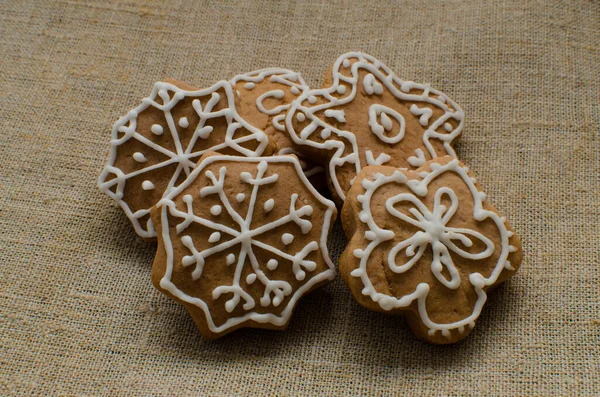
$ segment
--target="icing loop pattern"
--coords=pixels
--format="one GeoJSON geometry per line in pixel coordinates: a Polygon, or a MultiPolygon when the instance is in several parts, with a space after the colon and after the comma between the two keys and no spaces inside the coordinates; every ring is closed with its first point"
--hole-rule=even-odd
{"type": "Polygon", "coordinates": [[[402,168],[418,167],[428,159],[446,155],[456,157],[451,145],[453,141],[462,131],[464,114],[460,107],[441,92],[427,85],[401,80],[387,67],[371,56],[352,51],[339,57],[332,68],[332,84],[328,88],[305,90],[292,104],[285,119],[286,127],[295,144],[317,149],[313,152],[325,157],[329,166],[329,174],[337,196],[343,201],[353,179],[365,164],[373,164],[366,155],[367,150],[371,152],[370,158],[378,158],[381,153],[387,155],[391,166],[402,168]],[[346,115],[354,115],[351,122],[346,115]],[[414,157],[404,155],[415,152],[414,157]]]}
{"type": "Polygon", "coordinates": [[[232,87],[227,81],[221,81],[207,89],[190,91],[166,82],[156,83],[150,96],[142,100],[142,104],[117,121],[113,128],[109,161],[99,178],[99,187],[119,203],[133,224],[137,233],[142,237],[151,238],[156,236],[149,214],[150,208],[159,201],[162,196],[174,188],[178,182],[191,173],[201,155],[210,150],[232,152],[247,156],[261,156],[270,143],[264,132],[247,123],[237,112],[232,87]],[[141,195],[137,190],[140,185],[143,191],[141,195]],[[216,124],[219,119],[226,122],[216,124]],[[133,161],[126,161],[129,156],[133,161]]]}
{"type": "Polygon", "coordinates": [[[160,201],[163,240],[167,251],[168,266],[166,274],[160,282],[160,286],[182,300],[192,303],[205,311],[209,327],[215,332],[221,332],[231,326],[249,319],[261,322],[281,323],[289,316],[297,298],[307,289],[316,283],[333,277],[333,267],[327,255],[326,238],[334,206],[310,187],[304,175],[298,177],[315,195],[313,203],[308,203],[305,197],[302,201],[298,193],[292,192],[287,200],[264,196],[261,189],[269,189],[281,179],[280,174],[270,171],[270,164],[288,164],[297,173],[302,171],[296,158],[285,156],[247,158],[214,155],[205,159],[184,183],[160,201]],[[213,302],[206,302],[183,292],[172,282],[173,260],[173,244],[182,245],[189,252],[180,259],[184,269],[193,266],[191,277],[193,281],[201,281],[207,266],[229,268],[232,275],[230,283],[216,286],[210,293],[213,302]],[[210,315],[210,308],[223,303],[227,313],[243,313],[229,320],[224,324],[215,324],[210,315]],[[187,192],[182,198],[185,208],[178,207],[175,198],[200,176],[206,180],[196,194],[187,192]],[[229,174],[227,161],[249,163],[243,172],[236,174],[229,174]],[[287,298],[287,306],[279,317],[272,313],[261,313],[259,308],[280,307],[287,298]],[[303,285],[299,288],[282,278],[282,271],[289,267],[295,279],[303,285]],[[325,219],[311,219],[316,205],[328,207],[325,219]],[[268,238],[284,228],[288,231],[281,234],[281,246],[268,238]],[[322,257],[330,268],[317,273],[317,259],[322,257]],[[205,229],[207,233],[186,234],[195,224],[205,229]],[[231,194],[231,186],[249,189],[249,193],[231,194]],[[177,236],[170,235],[169,218],[174,222],[177,236]],[[262,295],[254,296],[257,285],[261,285],[262,295]],[[207,212],[203,212],[207,202],[212,203],[207,212]],[[300,245],[291,243],[297,240],[306,242],[300,245]],[[223,165],[212,167],[216,161],[223,165]],[[244,214],[241,209],[247,205],[247,209],[244,214]],[[223,297],[227,297],[225,301],[216,302],[223,297]]]}
{"type": "MultiPolygon", "coordinates": [[[[406,308],[416,301],[420,318],[432,336],[439,330],[446,337],[450,337],[450,330],[457,330],[461,335],[467,327],[473,327],[487,298],[485,289],[496,283],[503,269],[514,270],[508,259],[510,254],[518,250],[508,242],[513,233],[505,226],[505,219],[494,211],[484,208],[485,194],[477,189],[475,179],[467,173],[468,169],[455,159],[444,164],[430,163],[430,171],[419,173],[420,179],[408,179],[404,172],[397,170],[388,175],[377,173],[371,178],[362,179],[363,192],[356,197],[360,207],[358,218],[365,226],[364,241],[366,246],[354,249],[353,256],[359,260],[359,265],[349,274],[361,280],[364,286],[362,294],[369,297],[385,310],[406,308]],[[434,288],[446,288],[452,290],[473,288],[476,298],[471,314],[453,323],[439,323],[431,320],[427,305],[427,297],[434,288]],[[402,291],[402,287],[394,290],[399,296],[379,291],[373,283],[367,266],[371,258],[377,258],[383,253],[373,254],[385,242],[392,243],[383,254],[384,261],[390,271],[399,277],[417,267],[427,266],[433,276],[434,283],[420,282],[414,289],[402,291]],[[390,225],[389,219],[396,219],[400,224],[396,230],[389,226],[381,227],[371,213],[374,200],[384,203],[385,210],[392,218],[385,217],[386,225],[390,225]],[[455,182],[452,187],[438,185],[434,191],[429,187],[432,182],[448,174],[454,174],[461,182],[455,182]],[[478,271],[468,272],[477,261],[486,261],[486,265],[477,265],[478,271]],[[479,225],[481,221],[484,225],[480,231],[464,225],[479,225]],[[467,203],[461,203],[459,197],[470,197],[467,203]],[[463,206],[473,207],[471,215],[463,206]],[[431,206],[425,205],[427,196],[431,206]],[[469,287],[463,286],[463,282],[468,282],[469,287]],[[455,190],[460,189],[461,196],[455,190]]],[[[441,310],[452,312],[453,308],[451,300],[441,310]]]]}

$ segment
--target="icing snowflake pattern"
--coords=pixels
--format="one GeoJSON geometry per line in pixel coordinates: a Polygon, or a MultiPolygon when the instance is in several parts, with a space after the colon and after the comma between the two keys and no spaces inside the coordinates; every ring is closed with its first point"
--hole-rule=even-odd
{"type": "Polygon", "coordinates": [[[389,165],[397,167],[418,168],[430,158],[446,155],[456,156],[451,143],[462,131],[464,115],[460,107],[444,94],[424,84],[401,80],[386,66],[371,56],[356,52],[343,54],[333,66],[331,87],[305,91],[292,105],[286,117],[286,126],[294,143],[332,152],[329,164],[329,173],[337,196],[343,200],[353,180],[340,180],[339,172],[343,167],[357,175],[364,165],[389,165]],[[360,95],[364,95],[372,103],[364,112],[364,123],[373,134],[368,143],[360,142],[354,132],[347,130],[344,108],[360,95]],[[401,151],[394,154],[384,151],[404,143],[408,116],[416,119],[423,130],[421,143],[408,158],[401,151]],[[393,109],[378,102],[387,90],[403,105],[393,109]],[[442,143],[441,147],[434,147],[431,140],[437,140],[442,143]],[[361,80],[359,73],[367,73],[361,80]]]}
{"type": "MultiPolygon", "coordinates": [[[[297,193],[291,193],[288,203],[281,203],[272,198],[262,200],[260,190],[276,183],[280,179],[277,173],[269,173],[269,163],[291,163],[298,174],[302,172],[297,159],[287,156],[255,158],[246,158],[223,156],[211,156],[202,162],[186,182],[162,199],[158,206],[162,207],[163,239],[167,247],[168,269],[160,283],[161,287],[181,299],[202,308],[206,315],[209,326],[213,332],[220,332],[249,319],[259,322],[270,322],[277,325],[285,323],[289,317],[297,299],[315,283],[334,277],[333,265],[328,257],[326,239],[335,205],[310,188],[317,203],[303,204],[297,193]],[[216,286],[211,293],[213,302],[207,302],[184,293],[171,281],[173,265],[172,242],[176,238],[190,252],[181,259],[183,267],[194,267],[190,277],[195,281],[202,278],[206,264],[230,268],[233,275],[231,284],[216,286]],[[223,324],[217,325],[212,318],[210,309],[221,296],[226,297],[224,305],[228,314],[238,309],[246,313],[242,316],[230,318],[223,324]],[[186,193],[182,198],[186,207],[185,211],[178,209],[174,200],[201,172],[210,183],[200,188],[196,198],[186,193]],[[214,218],[224,214],[231,218],[235,227],[194,212],[194,200],[205,200],[218,198],[218,203],[211,206],[209,212],[214,218]],[[229,176],[226,164],[215,169],[209,167],[214,161],[230,160],[250,162],[255,170],[229,176]],[[208,247],[197,249],[194,239],[185,232],[194,223],[208,229],[208,247]],[[252,187],[249,194],[228,195],[225,188],[226,178],[239,178],[242,183],[252,187]],[[282,226],[289,228],[293,224],[299,235],[287,232],[280,236],[283,247],[264,242],[262,238],[282,226]],[[303,284],[295,291],[289,282],[274,276],[274,271],[282,266],[290,267],[295,279],[303,284]],[[286,205],[286,213],[255,227],[258,208],[264,214],[278,213],[277,206],[286,205]],[[259,307],[278,307],[289,297],[287,305],[279,316],[271,313],[260,313],[256,311],[259,307]],[[325,204],[328,208],[324,219],[312,219],[313,205],[325,204]],[[329,269],[316,273],[317,263],[308,257],[321,254],[329,269]],[[313,236],[299,249],[290,250],[292,242],[301,236],[313,236]],[[255,298],[246,288],[261,283],[263,294],[255,298]],[[237,210],[234,204],[248,202],[248,208],[245,216],[237,210]],[[168,218],[176,223],[177,236],[169,235],[168,218]],[[218,253],[225,263],[215,263],[218,253]],[[256,254],[256,248],[262,252],[262,256],[256,254]]],[[[309,181],[302,175],[297,176],[306,187],[309,181]]]]}
{"type": "Polygon", "coordinates": [[[99,187],[119,203],[133,224],[137,233],[144,238],[151,238],[156,236],[149,214],[150,209],[166,193],[193,170],[200,156],[208,150],[223,151],[248,156],[261,156],[270,142],[264,132],[250,125],[237,114],[232,86],[226,81],[221,81],[207,89],[188,91],[170,83],[162,82],[156,83],[150,96],[142,100],[142,104],[117,121],[113,128],[109,161],[99,178],[99,187]],[[133,208],[127,194],[134,195],[142,203],[133,208]],[[131,158],[129,162],[117,164],[124,158],[131,158]],[[141,193],[135,192],[137,185],[142,187],[141,193]],[[148,126],[148,120],[154,123],[148,126]]]}
{"type": "Polygon", "coordinates": [[[369,296],[385,310],[407,307],[416,300],[421,321],[429,328],[429,336],[439,331],[446,337],[450,337],[450,331],[455,329],[462,334],[467,326],[473,328],[487,298],[485,288],[495,284],[504,268],[514,270],[508,259],[509,254],[517,249],[508,242],[513,233],[505,227],[505,218],[482,207],[486,194],[477,190],[474,179],[467,174],[468,168],[460,166],[459,161],[455,159],[443,165],[432,163],[430,172],[420,172],[420,180],[408,180],[401,171],[395,171],[391,175],[375,174],[373,180],[365,179],[361,182],[365,192],[357,197],[362,208],[358,219],[368,227],[364,237],[368,244],[365,248],[354,249],[353,255],[360,260],[359,266],[351,272],[352,276],[361,279],[364,285],[363,295],[369,296]],[[385,199],[385,210],[392,216],[417,230],[413,235],[395,244],[389,251],[385,262],[394,274],[405,273],[418,264],[423,265],[422,259],[427,249],[431,247],[432,259],[429,268],[440,285],[418,284],[414,290],[401,297],[392,296],[377,291],[368,275],[367,264],[372,253],[379,245],[396,237],[394,231],[379,226],[371,215],[371,203],[380,188],[388,184],[407,185],[411,191],[397,194],[385,199]],[[492,271],[487,277],[477,272],[470,273],[468,279],[477,297],[472,313],[462,320],[448,324],[439,324],[430,319],[426,305],[426,299],[431,288],[447,288],[455,290],[461,286],[460,272],[452,258],[451,252],[461,258],[474,261],[487,259],[499,251],[498,258],[492,271]],[[492,220],[496,226],[500,247],[496,246],[490,237],[469,228],[448,226],[460,205],[457,193],[449,187],[440,187],[433,194],[433,205],[431,210],[423,203],[422,198],[429,194],[429,183],[446,172],[454,173],[461,178],[473,198],[474,206],[472,216],[477,221],[492,220]],[[398,210],[397,205],[409,206],[407,211],[398,210]]]}

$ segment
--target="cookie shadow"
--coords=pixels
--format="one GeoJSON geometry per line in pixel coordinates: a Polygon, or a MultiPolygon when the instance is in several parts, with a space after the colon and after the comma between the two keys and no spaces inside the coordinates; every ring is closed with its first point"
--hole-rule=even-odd
{"type": "Polygon", "coordinates": [[[415,366],[422,368],[440,368],[451,371],[469,370],[476,363],[488,360],[490,355],[497,351],[498,340],[509,343],[511,335],[505,326],[508,322],[505,317],[513,313],[518,313],[523,303],[519,295],[505,283],[491,293],[476,326],[468,336],[456,343],[445,345],[437,345],[426,343],[416,337],[403,317],[389,315],[372,311],[364,308],[353,300],[349,315],[360,320],[352,322],[345,339],[348,347],[340,361],[362,366],[377,363],[380,368],[391,371],[399,370],[408,371],[414,370],[415,366]],[[505,299],[510,289],[510,299],[505,299]]]}
{"type": "Polygon", "coordinates": [[[241,328],[217,340],[206,340],[201,335],[187,310],[181,306],[170,302],[166,304],[170,307],[161,317],[156,319],[156,325],[148,336],[147,344],[154,349],[159,348],[174,355],[190,360],[201,362],[207,358],[216,355],[223,357],[235,357],[235,361],[246,360],[251,361],[260,358],[279,357],[286,358],[297,356],[299,352],[308,351],[313,347],[324,343],[329,336],[327,327],[314,327],[314,313],[319,313],[319,323],[329,323],[328,318],[331,314],[333,299],[332,294],[324,288],[313,292],[301,299],[292,315],[288,328],[282,331],[251,328],[241,328]],[[165,333],[165,329],[160,324],[169,324],[170,332],[165,333]]]}

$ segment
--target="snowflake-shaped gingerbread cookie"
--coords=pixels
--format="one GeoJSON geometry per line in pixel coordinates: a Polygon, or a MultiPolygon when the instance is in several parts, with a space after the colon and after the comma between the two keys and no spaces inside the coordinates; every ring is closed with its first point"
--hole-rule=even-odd
{"type": "Polygon", "coordinates": [[[317,158],[329,167],[328,173],[335,197],[339,202],[343,201],[356,176],[365,165],[385,165],[415,169],[422,165],[429,159],[444,155],[456,156],[451,145],[462,129],[464,116],[461,108],[444,94],[427,85],[402,80],[380,61],[366,54],[351,52],[343,55],[337,60],[326,77],[324,88],[304,91],[292,105],[287,114],[285,124],[295,145],[301,145],[308,156],[317,158]]]}
{"type": "Polygon", "coordinates": [[[305,157],[297,150],[285,127],[285,115],[291,103],[309,88],[300,73],[282,68],[267,68],[235,76],[231,81],[240,100],[239,114],[252,125],[264,131],[276,145],[277,155],[293,154],[297,156],[304,172],[314,186],[324,188],[325,168],[315,164],[305,157]]]}
{"type": "Polygon", "coordinates": [[[156,236],[149,214],[150,208],[160,200],[164,194],[179,184],[191,173],[200,157],[208,150],[217,150],[222,153],[250,156],[270,155],[275,147],[263,131],[246,122],[237,112],[237,100],[230,83],[226,81],[219,82],[207,89],[198,89],[175,81],[157,82],[150,96],[142,100],[142,104],[117,121],[113,128],[112,134],[110,158],[99,179],[99,187],[119,203],[131,221],[137,233],[144,238],[151,239],[156,236]]]}
{"type": "Polygon", "coordinates": [[[522,262],[522,250],[520,242],[507,222],[488,201],[474,177],[462,163],[448,155],[430,161],[415,171],[402,170],[385,166],[371,166],[363,169],[349,192],[342,213],[342,223],[351,239],[340,260],[340,272],[359,303],[368,308],[393,313],[404,314],[415,333],[420,337],[432,343],[452,343],[465,337],[474,326],[487,298],[487,292],[514,274],[522,262]]]}
{"type": "Polygon", "coordinates": [[[241,327],[284,329],[300,297],[331,280],[335,273],[326,245],[329,229],[336,216],[335,204],[320,195],[308,181],[294,156],[257,157],[253,158],[220,155],[212,153],[204,156],[185,182],[167,194],[152,211],[152,219],[157,226],[159,247],[153,266],[152,279],[157,288],[185,305],[205,337],[213,340],[241,327]]]}

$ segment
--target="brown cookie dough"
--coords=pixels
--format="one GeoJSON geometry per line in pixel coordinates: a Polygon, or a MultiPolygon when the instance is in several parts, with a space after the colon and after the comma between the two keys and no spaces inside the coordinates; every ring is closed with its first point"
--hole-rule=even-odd
{"type": "Polygon", "coordinates": [[[217,150],[224,154],[252,156],[270,155],[275,147],[263,131],[253,126],[240,117],[236,109],[239,103],[229,82],[221,81],[210,87],[202,90],[174,80],[156,83],[150,96],[142,100],[142,104],[117,121],[113,128],[109,161],[99,178],[99,187],[119,203],[131,221],[137,233],[147,239],[154,239],[156,234],[149,214],[150,208],[158,202],[164,194],[183,181],[192,171],[201,155],[209,150],[217,150]]]}
{"type": "Polygon", "coordinates": [[[326,187],[325,169],[306,158],[290,138],[284,124],[285,115],[291,103],[303,92],[309,88],[299,73],[284,68],[267,68],[236,76],[231,81],[240,101],[239,114],[252,125],[264,131],[277,146],[276,155],[293,154],[297,156],[304,172],[316,189],[321,190],[326,187]]]}
{"type": "Polygon", "coordinates": [[[342,55],[335,63],[327,75],[322,89],[305,90],[291,106],[287,114],[285,124],[295,145],[301,146],[306,156],[328,167],[328,182],[338,204],[342,203],[354,179],[363,167],[369,165],[384,165],[416,169],[429,159],[448,154],[456,157],[450,144],[461,133],[463,122],[463,113],[459,106],[442,93],[427,85],[401,80],[388,68],[375,58],[365,54],[353,52],[342,55]]]}
{"type": "Polygon", "coordinates": [[[152,211],[152,219],[158,230],[158,249],[152,271],[152,280],[157,289],[184,305],[190,313],[203,336],[208,339],[215,339],[241,327],[285,329],[296,305],[302,296],[330,281],[336,275],[326,245],[329,230],[336,217],[335,205],[320,195],[309,183],[294,156],[281,156],[248,158],[207,153],[200,160],[197,167],[185,181],[166,195],[152,211]]]}
{"type": "Polygon", "coordinates": [[[415,171],[403,170],[386,166],[371,166],[363,168],[349,192],[342,211],[342,223],[350,241],[340,260],[340,273],[358,302],[367,308],[392,314],[403,314],[416,335],[428,342],[442,344],[456,342],[469,334],[481,312],[489,291],[513,275],[521,264],[523,255],[520,241],[508,223],[486,199],[485,194],[465,165],[448,155],[430,161],[415,171]]]}

